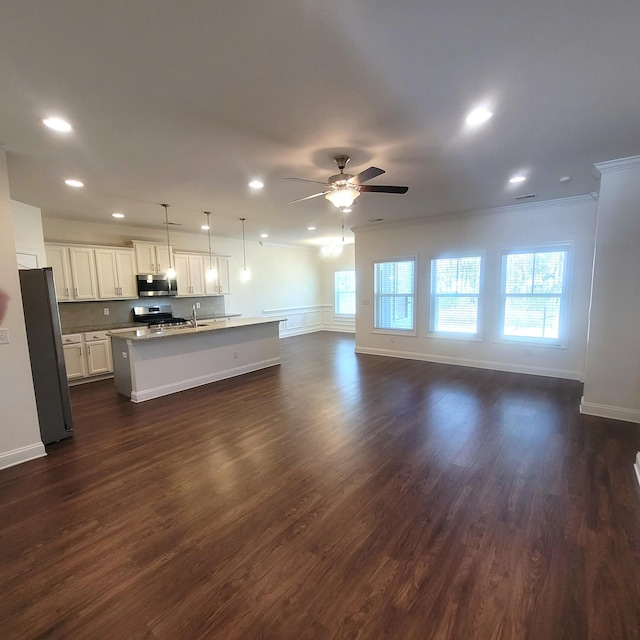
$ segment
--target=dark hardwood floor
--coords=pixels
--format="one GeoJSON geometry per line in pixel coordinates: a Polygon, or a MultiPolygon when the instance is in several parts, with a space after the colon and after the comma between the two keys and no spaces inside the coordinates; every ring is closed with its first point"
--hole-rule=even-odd
{"type": "Polygon", "coordinates": [[[640,491],[631,465],[640,444],[638,425],[581,416],[578,411],[582,386],[576,382],[353,354],[353,336],[322,333],[281,340],[282,366],[137,405],[116,396],[111,380],[72,388],[76,437],[49,447],[49,456],[0,472],[0,635],[1,639],[316,639],[551,640],[640,639],[640,491]]]}

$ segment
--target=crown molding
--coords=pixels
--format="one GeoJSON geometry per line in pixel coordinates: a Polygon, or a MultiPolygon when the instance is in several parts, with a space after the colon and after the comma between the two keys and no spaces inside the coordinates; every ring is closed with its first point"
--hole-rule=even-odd
{"type": "Polygon", "coordinates": [[[640,155],[630,157],[612,160],[594,164],[595,167],[601,174],[609,172],[629,169],[636,168],[640,168],[640,155]]]}

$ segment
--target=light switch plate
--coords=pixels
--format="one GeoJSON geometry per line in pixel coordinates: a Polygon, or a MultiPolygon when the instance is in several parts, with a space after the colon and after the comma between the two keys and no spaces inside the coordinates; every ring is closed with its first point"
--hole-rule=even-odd
{"type": "Polygon", "coordinates": [[[9,330],[6,328],[1,328],[0,331],[0,344],[8,344],[10,343],[9,330]]]}

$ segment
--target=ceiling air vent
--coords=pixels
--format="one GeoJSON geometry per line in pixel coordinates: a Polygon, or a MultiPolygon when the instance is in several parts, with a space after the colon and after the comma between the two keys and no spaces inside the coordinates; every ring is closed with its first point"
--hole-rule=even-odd
{"type": "Polygon", "coordinates": [[[525,194],[527,195],[523,195],[517,196],[516,195],[515,200],[522,200],[534,198],[536,197],[536,194],[525,194]]]}

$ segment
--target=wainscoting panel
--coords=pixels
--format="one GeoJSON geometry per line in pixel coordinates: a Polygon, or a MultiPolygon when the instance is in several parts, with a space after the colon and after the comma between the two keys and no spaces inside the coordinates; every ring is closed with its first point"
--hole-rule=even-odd
{"type": "Polygon", "coordinates": [[[280,338],[320,331],[332,331],[350,333],[355,333],[355,317],[334,316],[332,305],[313,305],[306,307],[302,307],[275,309],[263,309],[263,316],[269,317],[280,316],[284,318],[280,325],[280,338]]]}

